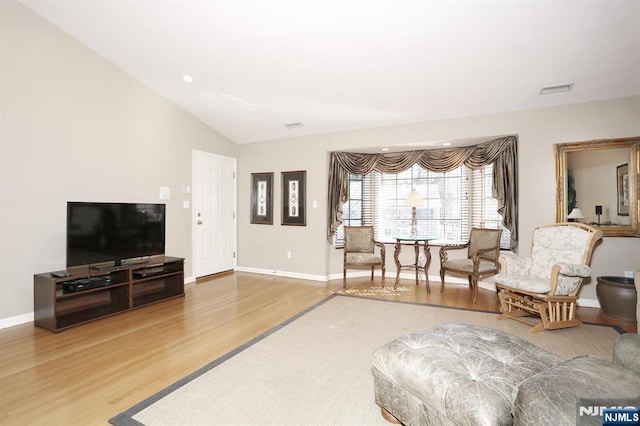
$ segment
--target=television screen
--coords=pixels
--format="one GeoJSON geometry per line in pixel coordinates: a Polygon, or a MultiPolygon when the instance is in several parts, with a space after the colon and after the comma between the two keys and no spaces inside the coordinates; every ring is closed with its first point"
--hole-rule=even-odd
{"type": "Polygon", "coordinates": [[[112,262],[116,265],[120,265],[123,260],[165,253],[165,204],[67,202],[67,266],[87,265],[108,262],[112,262]]]}

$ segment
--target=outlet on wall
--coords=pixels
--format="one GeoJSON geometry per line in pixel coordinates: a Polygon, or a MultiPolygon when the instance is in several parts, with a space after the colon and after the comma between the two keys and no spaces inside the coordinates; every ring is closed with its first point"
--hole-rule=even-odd
{"type": "Polygon", "coordinates": [[[292,253],[291,251],[287,251],[287,255],[286,253],[288,259],[291,259],[292,257],[292,253]]]}
{"type": "Polygon", "coordinates": [[[633,278],[634,276],[634,275],[633,271],[624,271],[624,277],[629,278],[633,278]]]}

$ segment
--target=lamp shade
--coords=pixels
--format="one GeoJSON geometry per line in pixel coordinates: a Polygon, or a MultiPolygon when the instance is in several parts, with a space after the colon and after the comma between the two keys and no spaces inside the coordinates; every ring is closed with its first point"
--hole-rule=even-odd
{"type": "Polygon", "coordinates": [[[567,217],[567,218],[572,219],[580,219],[585,217],[584,215],[578,207],[575,207],[570,213],[567,217]]]}
{"type": "Polygon", "coordinates": [[[412,191],[408,193],[407,197],[404,204],[405,207],[423,207],[424,203],[420,195],[417,191],[413,190],[412,191]]]}

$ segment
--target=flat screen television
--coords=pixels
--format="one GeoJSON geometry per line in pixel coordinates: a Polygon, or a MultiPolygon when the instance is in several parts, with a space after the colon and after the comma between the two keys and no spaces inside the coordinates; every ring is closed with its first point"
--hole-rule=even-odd
{"type": "Polygon", "coordinates": [[[113,266],[120,266],[128,260],[165,253],[165,204],[124,203],[86,202],[67,202],[67,223],[66,244],[67,266],[90,265],[109,262],[113,262],[113,266]]]}

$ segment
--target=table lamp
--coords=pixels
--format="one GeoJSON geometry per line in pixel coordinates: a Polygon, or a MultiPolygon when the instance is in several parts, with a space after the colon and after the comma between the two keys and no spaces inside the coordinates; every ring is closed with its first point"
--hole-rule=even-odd
{"type": "Polygon", "coordinates": [[[416,238],[418,233],[417,230],[417,226],[416,207],[423,207],[424,203],[421,197],[418,192],[414,188],[407,196],[404,206],[412,208],[412,214],[411,229],[410,238],[416,238]]]}
{"type": "Polygon", "coordinates": [[[576,205],[567,217],[570,223],[571,222],[575,222],[578,220],[576,219],[581,219],[585,217],[577,205],[576,205]]]}

